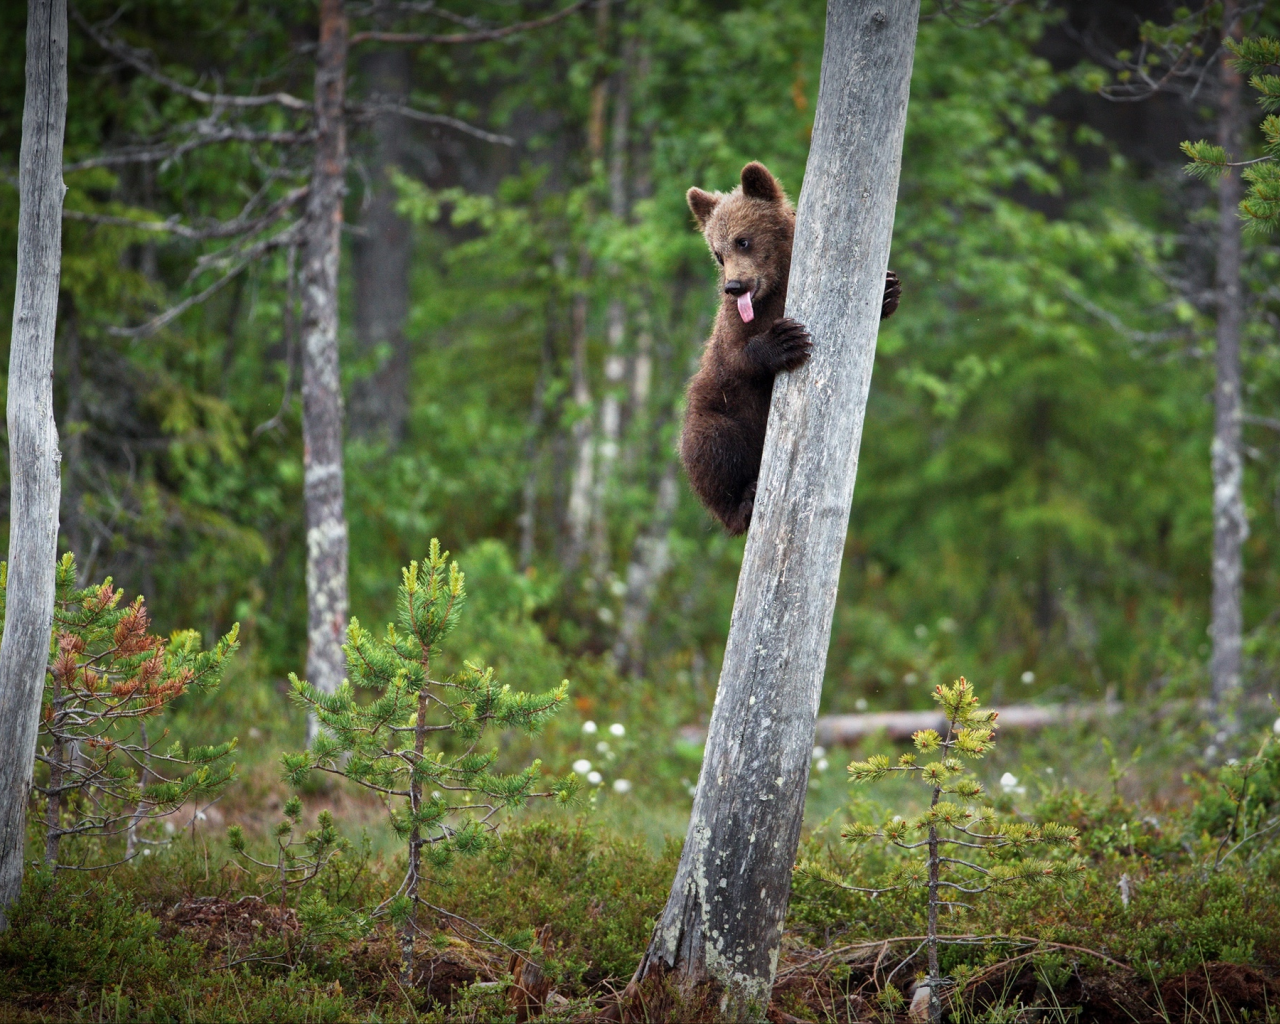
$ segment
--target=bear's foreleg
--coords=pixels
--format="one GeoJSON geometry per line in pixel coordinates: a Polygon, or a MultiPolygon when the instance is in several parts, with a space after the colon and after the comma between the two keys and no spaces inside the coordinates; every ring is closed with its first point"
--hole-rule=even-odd
{"type": "Polygon", "coordinates": [[[812,351],[812,341],[806,328],[794,319],[784,317],[776,321],[769,330],[751,338],[743,349],[743,355],[759,369],[772,376],[780,372],[796,369],[808,360],[812,351]]]}

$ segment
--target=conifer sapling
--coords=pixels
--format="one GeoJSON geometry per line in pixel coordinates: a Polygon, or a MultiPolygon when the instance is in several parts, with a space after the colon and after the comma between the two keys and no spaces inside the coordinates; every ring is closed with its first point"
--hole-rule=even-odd
{"type": "Polygon", "coordinates": [[[932,695],[946,716],[945,736],[932,729],[920,730],[912,736],[917,752],[902,754],[894,764],[886,754],[851,763],[848,770],[853,783],[874,782],[894,773],[919,780],[930,792],[926,811],[911,817],[896,816],[880,825],[853,823],[842,829],[842,837],[855,845],[876,839],[913,855],[923,850],[923,860],[908,856],[883,887],[844,886],[873,894],[924,889],[927,895],[928,1016],[934,1021],[941,1019],[940,976],[937,947],[939,909],[943,907],[970,907],[961,897],[1061,879],[1083,868],[1078,859],[1043,859],[1026,856],[1031,847],[1042,845],[1073,847],[1078,842],[1076,828],[1052,823],[1002,822],[984,799],[984,786],[974,777],[963,759],[980,759],[993,748],[997,712],[982,709],[971,685],[963,677],[950,686],[937,685],[932,695]],[[939,759],[918,764],[919,754],[937,754],[939,759]]]}
{"type": "Polygon", "coordinates": [[[293,700],[316,716],[322,728],[308,751],[283,756],[285,778],[298,787],[313,769],[337,774],[381,796],[396,834],[407,843],[407,870],[398,892],[378,911],[388,911],[400,927],[403,983],[411,983],[419,905],[423,905],[424,861],[444,871],[453,856],[485,850],[497,828],[499,812],[539,797],[568,801],[578,787],[575,774],[538,789],[543,780],[539,760],[512,775],[495,771],[498,751],[479,749],[484,730],[494,726],[534,733],[564,705],[568,682],[545,694],[519,693],[496,682],[492,669],[468,663],[453,677],[433,679],[432,667],[444,639],[456,625],[465,597],[464,576],[433,538],[426,561],[404,568],[398,599],[399,627],[389,623],[384,638],[375,638],[353,618],[345,647],[349,677],[335,694],[326,694],[292,676],[293,700]],[[357,699],[357,688],[373,693],[367,703],[357,699]]]}
{"type": "MultiPolygon", "coordinates": [[[[196,631],[177,632],[167,640],[149,633],[149,619],[142,597],[121,608],[121,593],[110,580],[85,588],[77,588],[75,560],[69,552],[57,563],[54,618],[41,717],[35,789],[45,800],[45,864],[56,872],[63,839],[74,836],[88,840],[95,848],[79,851],[77,868],[108,867],[164,840],[145,838],[145,824],[171,814],[190,801],[214,797],[234,776],[235,765],[228,760],[236,741],[206,746],[158,745],[167,733],[149,737],[146,724],[162,715],[183,693],[217,689],[228,657],[237,649],[237,626],[206,653],[196,631]],[[124,834],[125,848],[111,863],[102,860],[111,841],[124,834]]],[[[3,617],[7,566],[0,562],[0,622],[3,617]]]]}

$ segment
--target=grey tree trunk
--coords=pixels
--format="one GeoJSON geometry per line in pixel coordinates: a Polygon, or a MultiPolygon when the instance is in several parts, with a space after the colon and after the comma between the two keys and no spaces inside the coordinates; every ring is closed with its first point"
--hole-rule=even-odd
{"type": "Polygon", "coordinates": [[[338,349],[338,276],[347,154],[343,114],[347,53],[348,27],[341,0],[320,0],[320,35],[315,74],[315,157],[305,215],[302,276],[302,371],[305,503],[307,532],[308,680],[323,692],[335,693],[344,675],[343,643],[348,613],[348,531],[344,513],[342,407],[338,349]]]}
{"type": "MultiPolygon", "coordinates": [[[[600,408],[600,434],[593,500],[592,573],[598,583],[603,581],[612,566],[608,531],[608,500],[618,456],[622,425],[623,397],[627,365],[624,350],[627,328],[627,310],[619,290],[625,285],[615,272],[612,286],[615,292],[608,303],[606,337],[608,348],[604,364],[604,378],[600,408]]],[[[609,180],[610,213],[621,223],[629,219],[631,207],[628,184],[628,163],[630,107],[630,72],[636,53],[635,39],[632,35],[624,47],[622,68],[615,77],[614,106],[611,133],[609,180]]]]}
{"type": "Polygon", "coordinates": [[[648,524],[635,541],[632,557],[625,574],[626,590],[623,599],[618,636],[613,649],[621,673],[628,676],[640,676],[644,667],[644,639],[650,613],[659,583],[669,564],[669,533],[678,498],[677,458],[670,456],[658,484],[652,515],[648,524]]]}
{"type": "MultiPolygon", "coordinates": [[[[362,354],[368,356],[385,346],[385,355],[373,373],[353,383],[349,419],[352,436],[371,438],[382,434],[394,445],[404,438],[409,409],[409,354],[404,328],[409,306],[411,236],[409,223],[396,212],[396,193],[389,174],[392,168],[402,169],[408,155],[406,123],[398,114],[382,113],[373,121],[374,157],[372,198],[362,224],[367,231],[354,247],[356,337],[362,354]]],[[[411,53],[401,47],[372,51],[360,61],[366,91],[399,99],[410,91],[411,53]]]]}
{"type": "Polygon", "coordinates": [[[800,371],[779,375],[775,384],[757,496],[690,825],[671,892],[635,980],[668,973],[686,995],[701,988],[703,1000],[717,993],[720,1013],[729,1020],[763,1020],[774,980],[804,807],[815,726],[871,373],[894,216],[919,1],[829,0],[817,115],[799,207],[786,314],[807,325],[814,342],[813,357],[800,371]]]}
{"type": "MultiPolygon", "coordinates": [[[[1243,493],[1243,464],[1241,440],[1242,401],[1240,344],[1243,315],[1243,294],[1241,284],[1241,223],[1238,210],[1242,184],[1239,170],[1231,169],[1221,180],[1219,188],[1219,234],[1216,267],[1217,318],[1214,403],[1215,411],[1211,459],[1213,490],[1213,531],[1211,625],[1212,650],[1210,667],[1213,702],[1226,723],[1234,720],[1233,706],[1240,692],[1242,672],[1242,551],[1248,532],[1243,493]]],[[[1229,53],[1224,50],[1221,71],[1219,142],[1231,155],[1240,153],[1242,83],[1240,74],[1228,64],[1229,53]]],[[[1223,32],[1239,39],[1241,32],[1237,0],[1226,0],[1223,6],[1223,32]]]]}
{"type": "Polygon", "coordinates": [[[31,785],[42,692],[49,653],[54,597],[60,487],[60,457],[52,394],[53,355],[59,291],[62,205],[66,189],[61,174],[67,98],[67,21],[65,0],[28,0],[26,84],[19,163],[19,213],[17,267],[7,400],[10,471],[10,534],[4,631],[0,646],[0,930],[7,928],[7,911],[21,890],[28,799],[31,785]]]}

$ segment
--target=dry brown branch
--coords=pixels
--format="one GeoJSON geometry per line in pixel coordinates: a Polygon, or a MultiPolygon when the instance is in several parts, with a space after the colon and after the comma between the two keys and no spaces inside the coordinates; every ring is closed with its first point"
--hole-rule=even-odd
{"type": "Polygon", "coordinates": [[[466,44],[499,40],[518,33],[541,28],[559,21],[588,6],[591,0],[578,0],[567,7],[551,15],[494,29],[449,34],[407,33],[380,31],[367,31],[354,33],[349,40],[351,45],[372,41],[389,43],[412,44],[466,44]]]}

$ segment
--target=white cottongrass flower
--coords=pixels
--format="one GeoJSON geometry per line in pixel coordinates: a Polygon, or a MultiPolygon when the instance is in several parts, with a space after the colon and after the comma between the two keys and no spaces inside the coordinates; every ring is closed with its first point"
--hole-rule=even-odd
{"type": "Polygon", "coordinates": [[[825,758],[819,758],[815,766],[818,772],[825,772],[829,766],[829,761],[825,758]]]}
{"type": "Polygon", "coordinates": [[[620,738],[624,736],[626,732],[625,727],[620,723],[616,723],[616,722],[610,725],[609,730],[610,734],[617,738],[620,738]]]}
{"type": "Polygon", "coordinates": [[[817,760],[825,757],[826,753],[825,748],[820,745],[814,747],[811,755],[812,759],[817,760]]]}
{"type": "Polygon", "coordinates": [[[1273,732],[1280,736],[1280,717],[1278,717],[1273,724],[1273,732]]]}
{"type": "Polygon", "coordinates": [[[620,778],[615,780],[612,786],[615,793],[622,794],[630,792],[632,785],[629,780],[620,778]]]}
{"type": "Polygon", "coordinates": [[[1016,776],[1009,772],[1005,772],[1002,776],[1000,780],[1001,787],[1007,790],[1017,786],[1018,780],[1016,776]]]}
{"type": "Polygon", "coordinates": [[[1036,677],[1034,671],[1028,670],[1022,673],[1020,677],[1022,684],[1030,684],[1034,682],[1036,677]]]}
{"type": "Polygon", "coordinates": [[[594,721],[588,720],[583,723],[581,729],[584,734],[594,734],[598,731],[598,727],[594,721]]]}
{"type": "Polygon", "coordinates": [[[576,760],[572,765],[573,771],[579,774],[585,774],[592,771],[592,763],[585,758],[576,760]]]}
{"type": "Polygon", "coordinates": [[[592,770],[587,773],[587,780],[590,785],[598,785],[603,781],[603,777],[600,772],[592,770]]]}

